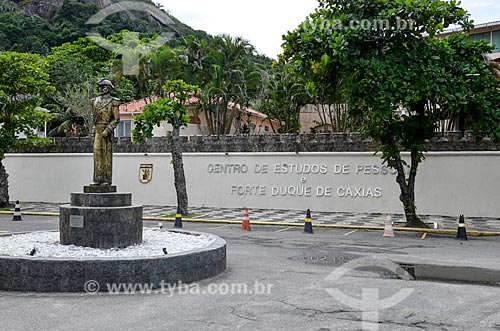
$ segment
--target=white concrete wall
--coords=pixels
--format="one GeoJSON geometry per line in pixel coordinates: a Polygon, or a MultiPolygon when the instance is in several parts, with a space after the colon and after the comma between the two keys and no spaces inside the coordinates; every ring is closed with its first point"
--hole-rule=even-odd
{"type": "MultiPolygon", "coordinates": [[[[391,171],[380,174],[381,159],[370,153],[236,153],[184,154],[184,158],[190,206],[270,208],[279,209],[330,211],[381,212],[402,213],[402,206],[398,199],[400,190],[391,171]],[[288,173],[282,172],[288,167],[288,173]]],[[[481,216],[500,217],[500,152],[440,152],[427,154],[426,159],[419,169],[416,186],[417,207],[420,214],[481,216]]],[[[90,182],[92,177],[92,154],[8,154],[4,162],[9,174],[11,199],[25,201],[68,202],[70,192],[82,191],[82,187],[90,182]]],[[[170,154],[114,154],[114,182],[120,191],[133,193],[134,203],[153,205],[176,205],[176,200],[170,154]],[[140,164],[153,164],[153,180],[146,185],[138,181],[140,164]]]]}

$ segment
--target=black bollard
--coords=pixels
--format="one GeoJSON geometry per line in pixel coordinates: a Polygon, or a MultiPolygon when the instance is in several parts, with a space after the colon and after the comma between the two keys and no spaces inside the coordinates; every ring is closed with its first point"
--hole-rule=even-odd
{"type": "Polygon", "coordinates": [[[463,240],[468,240],[466,230],[466,224],[464,219],[464,215],[460,215],[459,219],[457,235],[456,239],[463,240]]]}
{"type": "Polygon", "coordinates": [[[181,228],[183,227],[182,222],[182,215],[179,207],[177,210],[175,221],[174,227],[177,228],[181,228]]]}
{"type": "Polygon", "coordinates": [[[306,233],[313,234],[313,230],[311,218],[311,214],[310,209],[307,209],[305,222],[304,229],[304,233],[306,233]]]}
{"type": "Polygon", "coordinates": [[[15,206],[13,217],[12,221],[22,221],[21,213],[20,204],[19,200],[17,200],[15,206]]]}

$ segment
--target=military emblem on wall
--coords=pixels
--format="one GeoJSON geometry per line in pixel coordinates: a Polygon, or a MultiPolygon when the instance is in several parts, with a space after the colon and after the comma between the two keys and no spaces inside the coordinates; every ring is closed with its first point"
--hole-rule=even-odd
{"type": "Polygon", "coordinates": [[[144,184],[145,184],[149,183],[152,179],[153,171],[153,164],[142,164],[140,165],[139,174],[139,181],[144,184]]]}

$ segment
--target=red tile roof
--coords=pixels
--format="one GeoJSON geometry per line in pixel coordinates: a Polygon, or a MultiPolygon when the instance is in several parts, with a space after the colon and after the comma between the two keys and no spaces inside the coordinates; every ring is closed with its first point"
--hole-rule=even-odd
{"type": "Polygon", "coordinates": [[[155,101],[158,100],[158,96],[153,96],[146,98],[137,100],[126,103],[120,105],[119,110],[120,113],[130,113],[134,114],[137,113],[141,113],[143,109],[146,105],[155,101]]]}
{"type": "MultiPolygon", "coordinates": [[[[157,96],[153,96],[146,98],[133,101],[120,105],[119,109],[120,113],[124,113],[135,114],[141,113],[146,104],[151,103],[159,99],[157,96]]],[[[266,118],[266,115],[253,109],[247,107],[242,109],[240,105],[230,102],[228,105],[229,107],[247,114],[261,118],[266,118]]],[[[189,101],[190,104],[194,104],[198,103],[198,98],[192,97],[189,101]]]]}
{"type": "Polygon", "coordinates": [[[235,110],[240,111],[246,114],[251,114],[249,115],[255,116],[261,118],[267,118],[267,115],[264,114],[251,108],[245,107],[246,108],[241,108],[241,106],[232,102],[229,102],[228,107],[235,109],[235,110]]]}

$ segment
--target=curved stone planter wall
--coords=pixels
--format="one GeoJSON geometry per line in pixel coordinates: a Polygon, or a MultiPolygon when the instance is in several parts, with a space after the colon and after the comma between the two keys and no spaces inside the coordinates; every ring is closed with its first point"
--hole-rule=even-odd
{"type": "MultiPolygon", "coordinates": [[[[0,256],[0,290],[11,291],[42,292],[85,292],[85,286],[88,281],[95,281],[99,286],[99,291],[108,292],[108,284],[150,284],[157,289],[161,284],[188,283],[215,276],[226,270],[226,242],[218,236],[206,234],[215,238],[214,242],[209,246],[203,249],[175,254],[142,258],[96,258],[74,259],[33,257],[29,256],[21,257],[0,256]]],[[[200,233],[185,231],[176,231],[192,235],[200,235],[200,233]]],[[[95,285],[87,289],[94,293],[95,285]]]]}

